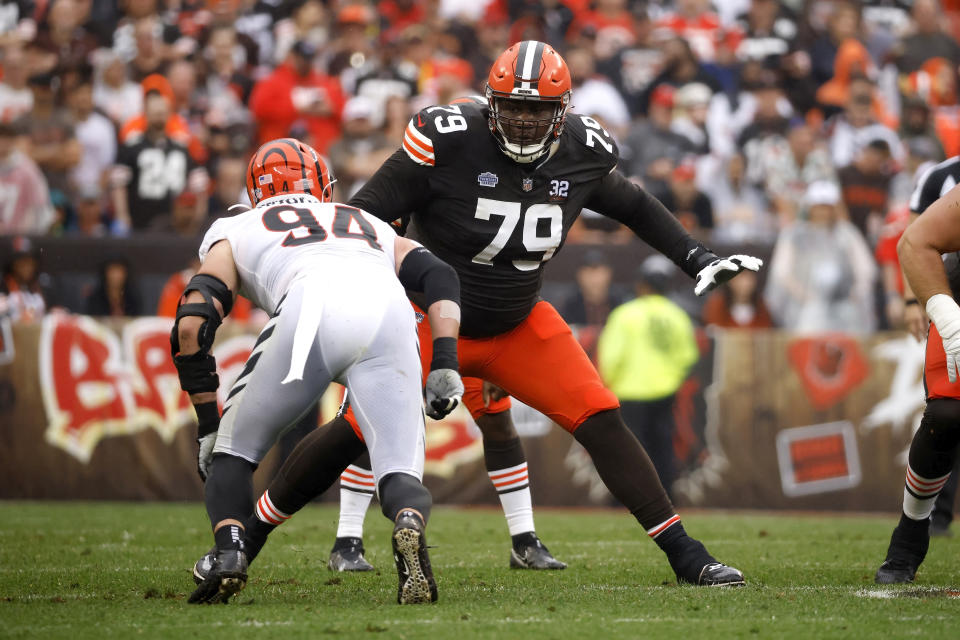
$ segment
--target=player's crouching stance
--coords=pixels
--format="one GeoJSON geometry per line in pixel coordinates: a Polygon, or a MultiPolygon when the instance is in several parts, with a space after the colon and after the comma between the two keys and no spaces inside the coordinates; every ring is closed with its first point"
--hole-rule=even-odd
{"type": "Polygon", "coordinates": [[[944,253],[960,251],[960,187],[955,187],[932,205],[907,228],[897,248],[903,270],[909,284],[933,324],[928,332],[924,377],[927,394],[927,407],[909,450],[901,518],[891,537],[886,557],[874,577],[878,584],[911,583],[928,550],[930,516],[936,500],[956,463],[960,441],[960,383],[957,376],[960,363],[960,309],[951,290],[957,275],[953,272],[949,283],[941,258],[944,253]]]}
{"type": "MultiPolygon", "coordinates": [[[[415,321],[403,287],[416,288],[429,300],[428,315],[440,355],[428,377],[426,392],[433,413],[444,416],[459,402],[463,389],[457,369],[456,342],[459,330],[459,283],[455,272],[415,242],[397,236],[389,225],[355,208],[331,202],[332,184],[327,167],[312,148],[294,139],[279,139],[263,145],[250,161],[247,186],[254,209],[214,223],[200,247],[201,269],[185,290],[170,341],[183,389],[189,393],[198,413],[199,471],[205,482],[205,500],[216,543],[190,603],[225,602],[246,585],[248,561],[243,522],[253,511],[252,472],[279,436],[315,404],[332,380],[348,386],[359,418],[358,434],[332,434],[321,452],[306,462],[331,485],[366,440],[384,515],[394,521],[393,546],[400,579],[398,599],[401,603],[434,602],[438,596],[427,553],[425,527],[432,501],[421,481],[424,461],[424,424],[415,321]],[[211,350],[216,330],[239,292],[274,314],[261,333],[218,418],[216,394],[219,383],[211,350]]],[[[264,497],[256,507],[278,521],[302,506],[264,497]]]]}

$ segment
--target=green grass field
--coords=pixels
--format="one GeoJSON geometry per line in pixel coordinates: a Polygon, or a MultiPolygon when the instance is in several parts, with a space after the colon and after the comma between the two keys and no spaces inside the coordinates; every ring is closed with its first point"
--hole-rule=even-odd
{"type": "Polygon", "coordinates": [[[571,565],[563,572],[537,573],[507,569],[508,541],[502,515],[491,509],[435,508],[428,536],[441,599],[435,606],[396,606],[396,578],[389,547],[389,523],[372,509],[367,520],[367,557],[379,570],[370,574],[332,574],[324,567],[335,529],[336,511],[330,507],[310,506],[278,530],[252,568],[247,588],[228,606],[188,606],[185,601],[193,586],[188,568],[211,544],[203,507],[198,504],[61,503],[0,502],[0,637],[77,638],[203,638],[263,636],[290,638],[667,638],[840,638],[960,638],[960,539],[935,539],[915,586],[880,588],[873,584],[873,574],[884,553],[894,517],[842,517],[700,512],[684,518],[689,531],[706,542],[715,556],[744,570],[750,585],[737,589],[707,589],[676,585],[664,557],[630,517],[613,511],[538,511],[538,532],[556,555],[571,565]]]}

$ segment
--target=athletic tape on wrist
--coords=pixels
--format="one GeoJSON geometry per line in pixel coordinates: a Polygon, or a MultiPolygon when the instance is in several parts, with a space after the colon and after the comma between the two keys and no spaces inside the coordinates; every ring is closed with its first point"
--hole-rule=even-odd
{"type": "Polygon", "coordinates": [[[942,338],[948,338],[960,333],[960,307],[951,296],[944,294],[935,294],[929,298],[926,304],[926,311],[927,315],[934,324],[942,338]]]}

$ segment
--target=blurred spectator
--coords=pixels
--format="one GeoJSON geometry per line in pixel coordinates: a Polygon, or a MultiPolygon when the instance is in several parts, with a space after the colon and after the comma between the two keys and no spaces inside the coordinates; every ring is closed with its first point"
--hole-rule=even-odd
{"type": "Polygon", "coordinates": [[[213,180],[214,189],[210,197],[208,206],[211,217],[216,218],[230,215],[229,208],[235,204],[246,203],[247,198],[246,191],[246,175],[247,161],[239,157],[222,157],[217,162],[213,180]]]}
{"type": "MultiPolygon", "coordinates": [[[[753,140],[761,139],[774,135],[784,135],[787,131],[794,108],[786,97],[779,77],[773,71],[760,71],[758,77],[744,88],[748,90],[739,95],[740,106],[731,115],[735,119],[733,132],[736,136],[736,144],[741,147],[753,140]]],[[[712,146],[716,150],[716,145],[712,146]]]]}
{"type": "Polygon", "coordinates": [[[330,35],[328,31],[328,10],[324,3],[317,0],[297,0],[286,7],[289,17],[277,19],[272,27],[276,37],[273,62],[280,64],[287,58],[295,45],[302,42],[313,51],[317,51],[328,43],[330,35]]]}
{"type": "Polygon", "coordinates": [[[668,209],[674,213],[686,229],[700,236],[704,235],[697,232],[714,228],[713,208],[710,199],[696,187],[696,170],[692,164],[681,164],[672,170],[667,190],[657,196],[668,209]]]}
{"type": "Polygon", "coordinates": [[[905,205],[890,210],[884,221],[875,250],[875,257],[880,270],[880,277],[884,295],[884,311],[885,329],[898,329],[904,327],[903,278],[897,251],[897,244],[910,221],[910,208],[905,205]]]}
{"type": "Polygon", "coordinates": [[[27,64],[27,60],[22,48],[19,44],[11,44],[3,48],[2,69],[2,82],[0,82],[0,122],[13,122],[31,110],[33,106],[33,93],[27,85],[29,70],[27,64]]]}
{"type": "Polygon", "coordinates": [[[404,132],[413,114],[412,113],[408,101],[398,95],[394,95],[386,99],[384,107],[384,116],[385,120],[382,129],[384,136],[391,144],[399,145],[402,140],[404,132]]]}
{"type": "Polygon", "coordinates": [[[712,63],[736,50],[742,35],[734,24],[729,28],[725,28],[716,14],[710,11],[710,0],[675,0],[676,12],[658,20],[654,28],[659,31],[666,31],[680,37],[689,42],[698,59],[708,63],[712,63]]]}
{"type": "MultiPolygon", "coordinates": [[[[858,41],[854,39],[848,39],[841,44],[835,57],[833,76],[817,90],[816,96],[818,102],[830,115],[844,108],[849,102],[851,86],[855,79],[871,78],[876,76],[876,68],[866,48],[858,41]]],[[[884,112],[880,107],[878,99],[875,93],[871,93],[871,107],[874,113],[878,115],[884,112]]]]}
{"type": "Polygon", "coordinates": [[[340,8],[337,12],[333,34],[334,38],[329,45],[327,69],[331,76],[338,76],[346,89],[355,94],[357,80],[374,69],[379,64],[373,35],[376,31],[376,16],[371,7],[365,4],[348,4],[340,8]]]}
{"type": "Polygon", "coordinates": [[[738,17],[737,24],[743,35],[735,51],[738,61],[758,61],[775,68],[779,67],[783,57],[793,50],[795,41],[798,35],[798,26],[789,8],[783,3],[772,0],[750,0],[748,11],[738,17]]]}
{"type": "Polygon", "coordinates": [[[625,168],[628,175],[642,178],[650,189],[664,187],[674,167],[680,163],[685,156],[693,151],[693,146],[687,138],[673,131],[671,127],[675,91],[670,85],[662,84],[652,93],[648,111],[648,117],[637,119],[631,129],[621,154],[630,158],[625,168]]]}
{"type": "Polygon", "coordinates": [[[703,308],[703,324],[723,328],[761,329],[773,327],[773,321],[758,289],[758,277],[756,273],[744,271],[717,290],[710,294],[703,308]]]}
{"type": "Polygon", "coordinates": [[[775,72],[755,68],[759,63],[749,62],[742,69],[751,72],[741,74],[739,90],[719,93],[711,97],[706,121],[710,150],[713,154],[723,157],[729,156],[746,143],[755,138],[784,133],[793,110],[785,96],[775,72]]]}
{"type": "Polygon", "coordinates": [[[143,134],[134,134],[128,142],[121,147],[112,176],[112,199],[117,223],[121,231],[126,229],[143,230],[156,224],[165,225],[163,217],[170,215],[174,198],[186,189],[204,196],[197,198],[197,207],[205,210],[208,178],[204,168],[196,166],[184,146],[171,138],[166,131],[170,110],[169,100],[157,91],[151,91],[146,95],[144,117],[146,128],[143,134]]]}
{"type": "MultiPolygon", "coordinates": [[[[627,0],[597,0],[589,4],[590,8],[577,12],[568,32],[568,40],[575,41],[586,31],[591,32],[596,39],[598,46],[609,46],[619,48],[632,46],[636,42],[638,35],[634,17],[629,9],[627,0]]],[[[563,14],[555,14],[554,18],[559,17],[563,14]]]]}
{"type": "Polygon", "coordinates": [[[124,259],[116,258],[110,258],[101,267],[99,280],[94,289],[87,294],[84,301],[84,314],[101,317],[126,317],[142,315],[141,303],[136,284],[131,276],[129,264],[124,259]]]}
{"type": "Polygon", "coordinates": [[[105,171],[115,163],[117,150],[116,133],[114,126],[108,118],[94,109],[92,80],[88,75],[80,76],[68,93],[67,99],[77,140],[81,147],[81,156],[79,162],[70,172],[70,182],[74,190],[88,184],[100,185],[104,183],[105,171]]]}
{"type": "Polygon", "coordinates": [[[675,427],[673,413],[674,397],[699,357],[692,321],[685,311],[665,296],[668,280],[675,267],[669,260],[659,254],[643,260],[636,277],[637,298],[618,307],[611,313],[598,341],[598,369],[606,384],[618,397],[625,422],[647,451],[668,494],[675,478],[675,466],[672,440],[675,427]]]}
{"type": "Polygon", "coordinates": [[[119,134],[119,140],[122,145],[142,137],[147,128],[146,105],[146,96],[150,93],[155,93],[164,97],[168,103],[167,110],[168,114],[164,129],[168,137],[187,148],[193,160],[204,163],[207,159],[207,151],[200,140],[191,133],[190,125],[186,118],[174,110],[175,98],[170,81],[165,77],[159,74],[154,74],[144,78],[140,86],[144,96],[144,111],[123,124],[119,134]]]}
{"type": "Polygon", "coordinates": [[[16,43],[32,40],[36,33],[36,25],[31,11],[33,0],[16,0],[0,5],[0,48],[16,43]]]}
{"type": "Polygon", "coordinates": [[[943,146],[939,140],[932,121],[930,108],[926,101],[914,95],[906,98],[903,103],[899,126],[898,135],[908,149],[915,139],[924,139],[937,150],[936,156],[930,158],[939,162],[945,158],[943,146]]]}
{"type": "Polygon", "coordinates": [[[423,3],[415,0],[381,0],[377,4],[377,12],[385,26],[382,36],[386,41],[395,37],[409,27],[422,24],[427,18],[426,8],[423,3]]]}
{"type": "Polygon", "coordinates": [[[60,78],[49,73],[30,77],[30,83],[34,96],[34,106],[26,118],[30,138],[29,152],[31,156],[44,173],[51,191],[66,195],[70,194],[69,172],[81,161],[83,149],[77,138],[69,112],[57,103],[57,93],[61,85],[60,78]]]}
{"type": "Polygon", "coordinates": [[[738,244],[749,242],[771,243],[775,237],[777,228],[776,220],[768,211],[762,192],[747,181],[745,173],[746,165],[743,155],[737,152],[726,160],[710,158],[711,162],[703,161],[700,165],[700,172],[704,176],[697,181],[712,205],[714,227],[712,237],[714,241],[738,244]]]}
{"type": "Polygon", "coordinates": [[[74,209],[75,213],[73,218],[68,220],[65,226],[65,233],[72,235],[88,237],[102,237],[108,235],[107,219],[105,214],[104,199],[104,193],[98,183],[85,183],[78,186],[74,209]]]}
{"type": "MultiPolygon", "coordinates": [[[[163,26],[153,14],[131,21],[129,26],[133,42],[133,57],[129,64],[132,77],[135,81],[141,81],[151,75],[162,73],[167,60],[167,48],[162,38],[163,26]]],[[[121,38],[124,34],[122,27],[116,33],[116,38],[121,38]]]]}
{"type": "Polygon", "coordinates": [[[625,297],[611,287],[613,270],[602,249],[589,249],[584,255],[575,273],[576,291],[564,301],[561,307],[561,315],[576,333],[578,340],[591,359],[595,359],[597,339],[611,311],[625,301],[625,297]]]}
{"type": "Polygon", "coordinates": [[[885,140],[890,148],[893,159],[900,164],[906,156],[895,132],[877,120],[875,113],[874,84],[863,77],[853,79],[850,84],[847,102],[843,112],[832,117],[825,123],[833,165],[838,169],[846,166],[852,162],[862,148],[875,139],[885,140]]]}
{"type": "Polygon", "coordinates": [[[254,83],[247,72],[247,52],[240,43],[235,28],[229,24],[218,24],[210,29],[205,54],[209,68],[206,82],[206,90],[211,102],[211,108],[225,112],[222,117],[228,122],[233,122],[237,117],[230,117],[234,109],[242,109],[248,100],[254,83]]]}
{"type": "Polygon", "coordinates": [[[109,117],[118,128],[142,112],[143,98],[143,90],[139,84],[128,79],[126,64],[116,52],[108,49],[101,49],[94,55],[95,63],[95,75],[93,97],[95,105],[109,117]]]}
{"type": "Polygon", "coordinates": [[[831,12],[828,18],[826,32],[821,34],[813,41],[808,49],[810,59],[812,76],[818,87],[834,77],[835,67],[835,59],[840,46],[844,42],[849,39],[857,39],[860,34],[860,12],[858,6],[852,2],[840,1],[833,3],[831,12]]]}
{"type": "Polygon", "coordinates": [[[817,181],[835,181],[836,177],[828,151],[818,144],[812,127],[801,120],[795,120],[791,125],[786,138],[775,136],[762,141],[753,148],[747,147],[748,176],[751,181],[761,184],[767,198],[772,205],[781,226],[794,220],[798,212],[798,206],[810,184],[817,181]]]}
{"type": "Polygon", "coordinates": [[[675,132],[685,137],[695,153],[702,155],[710,152],[710,140],[706,125],[712,90],[704,83],[689,83],[677,90],[674,95],[675,107],[671,128],[675,132]]]}
{"type": "Polygon", "coordinates": [[[202,201],[209,201],[205,198],[201,199],[195,191],[183,190],[173,200],[170,215],[158,217],[151,225],[149,230],[175,234],[185,238],[192,238],[199,241],[201,236],[207,225],[207,209],[202,205],[202,201]]]}
{"type": "Polygon", "coordinates": [[[0,200],[5,204],[0,210],[0,235],[23,234],[41,234],[46,232],[54,220],[55,216],[47,183],[41,171],[31,158],[16,148],[18,129],[16,125],[0,121],[0,200]]]}
{"type": "Polygon", "coordinates": [[[0,282],[0,316],[10,317],[12,321],[26,323],[38,321],[47,312],[51,298],[49,276],[41,272],[38,257],[31,249],[30,241],[26,238],[16,238],[14,242],[13,253],[4,268],[2,282],[0,282]]]}
{"type": "Polygon", "coordinates": [[[945,31],[946,22],[938,0],[914,0],[912,10],[914,28],[912,33],[901,40],[892,52],[897,66],[901,73],[910,73],[919,70],[924,62],[932,58],[943,58],[949,61],[955,69],[960,63],[960,44],[945,31]]]}
{"type": "Polygon", "coordinates": [[[320,73],[312,68],[312,62],[316,54],[316,49],[305,41],[300,41],[292,47],[286,61],[267,77],[257,82],[250,97],[250,108],[259,126],[258,139],[260,144],[271,139],[288,136],[307,136],[307,141],[320,153],[326,153],[327,147],[340,135],[340,116],[345,100],[338,82],[333,78],[320,73]]]}
{"type": "Polygon", "coordinates": [[[97,48],[96,38],[83,28],[91,9],[92,2],[88,0],[56,0],[49,3],[45,19],[39,26],[37,35],[33,42],[33,46],[56,57],[56,66],[51,70],[62,76],[77,65],[85,64],[92,51],[97,48]]]}
{"type": "Polygon", "coordinates": [[[645,114],[653,92],[662,84],[668,84],[676,89],[690,83],[699,83],[706,84],[712,90],[719,87],[713,77],[704,70],[700,64],[689,43],[684,38],[671,38],[662,44],[663,51],[661,65],[662,69],[649,84],[645,92],[641,94],[638,110],[645,114]]]}
{"type": "Polygon", "coordinates": [[[569,50],[565,57],[569,67],[573,84],[573,110],[584,115],[591,115],[597,118],[617,140],[622,139],[626,133],[630,124],[630,115],[625,102],[614,86],[605,78],[596,74],[595,58],[592,52],[583,48],[569,50]]]}
{"type": "Polygon", "coordinates": [[[382,132],[375,128],[373,121],[375,106],[371,99],[361,96],[349,99],[343,110],[343,136],[330,147],[329,157],[334,169],[334,173],[338,180],[338,191],[343,199],[349,199],[375,172],[380,166],[396,149],[396,143],[387,139],[382,132]]]}
{"type": "Polygon", "coordinates": [[[782,230],[775,246],[765,290],[765,300],[778,325],[788,330],[800,332],[817,332],[838,331],[856,333],[870,332],[875,328],[874,291],[876,264],[863,236],[851,223],[843,219],[840,212],[841,194],[835,184],[828,182],[814,182],[807,190],[803,200],[807,210],[806,217],[782,230]]]}
{"type": "Polygon", "coordinates": [[[870,246],[875,246],[888,208],[890,189],[892,178],[890,167],[890,148],[886,141],[881,139],[873,139],[858,154],[854,162],[838,171],[838,177],[844,201],[850,220],[863,234],[870,246]]]}

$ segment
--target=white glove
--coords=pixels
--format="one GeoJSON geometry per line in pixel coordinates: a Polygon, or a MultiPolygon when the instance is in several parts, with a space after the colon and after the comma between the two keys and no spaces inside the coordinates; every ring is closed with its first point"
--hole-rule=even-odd
{"type": "Polygon", "coordinates": [[[462,398],[464,387],[458,372],[452,369],[434,369],[428,375],[425,387],[426,414],[436,420],[441,419],[453,411],[462,398]]]}
{"type": "Polygon", "coordinates": [[[960,367],[960,308],[951,296],[944,294],[936,294],[929,298],[926,305],[927,315],[934,324],[941,337],[946,357],[947,374],[950,382],[955,383],[958,378],[958,367],[960,367]]]}
{"type": "Polygon", "coordinates": [[[217,435],[216,431],[197,439],[199,446],[198,459],[198,471],[202,480],[206,481],[212,457],[217,435]]]}
{"type": "Polygon", "coordinates": [[[695,294],[700,296],[732,278],[742,270],[746,269],[757,272],[764,262],[756,257],[738,254],[725,258],[718,258],[700,270],[696,277],[695,294]]]}

